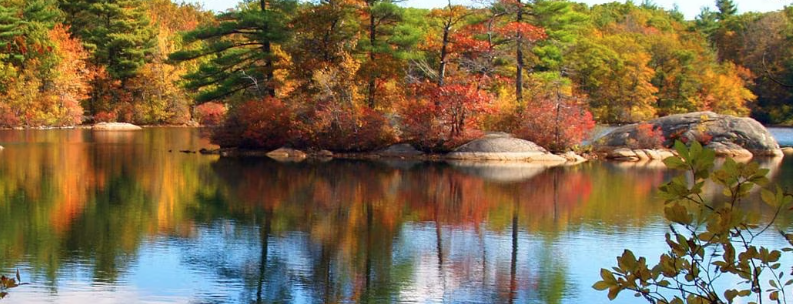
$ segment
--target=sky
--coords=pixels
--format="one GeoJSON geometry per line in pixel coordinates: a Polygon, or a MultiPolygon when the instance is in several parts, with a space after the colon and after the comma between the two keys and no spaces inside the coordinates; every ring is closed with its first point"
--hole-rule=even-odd
{"type": "MultiPolygon", "coordinates": [[[[701,8],[705,6],[709,6],[715,9],[715,0],[653,0],[658,5],[670,9],[676,4],[685,15],[687,19],[692,19],[699,13],[701,8]]],[[[737,5],[740,13],[752,11],[763,12],[778,10],[782,8],[785,4],[793,3],[793,0],[733,0],[737,5]]],[[[239,1],[233,0],[192,0],[203,3],[205,8],[217,11],[223,11],[235,5],[239,1]]],[[[441,7],[447,4],[447,0],[406,0],[404,5],[413,7],[426,8],[441,7]]],[[[583,2],[591,5],[596,4],[611,2],[611,0],[574,0],[577,2],[583,2]]],[[[452,0],[452,4],[461,4],[465,5],[470,4],[476,0],[452,0]]],[[[641,3],[641,0],[634,0],[635,3],[641,3]]]]}

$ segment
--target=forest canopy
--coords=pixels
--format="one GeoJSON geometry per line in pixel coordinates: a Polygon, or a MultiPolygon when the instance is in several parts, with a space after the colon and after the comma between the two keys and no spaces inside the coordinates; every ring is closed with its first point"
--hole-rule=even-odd
{"type": "Polygon", "coordinates": [[[720,113],[752,117],[769,124],[793,124],[793,7],[773,12],[739,14],[732,0],[717,0],[716,10],[705,9],[693,20],[685,20],[680,11],[665,9],[646,1],[641,4],[616,2],[593,6],[562,0],[492,0],[477,9],[453,4],[431,10],[410,8],[390,0],[246,0],[226,12],[210,12],[197,5],[161,0],[0,0],[0,127],[71,126],[90,121],[119,121],[143,124],[185,124],[195,121],[225,125],[214,137],[221,145],[266,148],[279,144],[361,151],[396,141],[408,141],[425,150],[440,151],[486,131],[506,131],[563,151],[576,143],[596,123],[628,123],[676,113],[708,110],[720,113]],[[562,125],[570,129],[561,139],[540,137],[562,125]]]}

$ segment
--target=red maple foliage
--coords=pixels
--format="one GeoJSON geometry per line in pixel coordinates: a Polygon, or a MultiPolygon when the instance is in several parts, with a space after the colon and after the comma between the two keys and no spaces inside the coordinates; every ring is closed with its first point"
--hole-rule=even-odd
{"type": "Polygon", "coordinates": [[[415,89],[417,95],[402,106],[401,113],[403,124],[403,135],[405,139],[421,150],[432,152],[446,152],[463,143],[482,135],[479,125],[483,115],[491,111],[492,96],[478,89],[473,85],[453,84],[438,88],[426,83],[418,85],[415,89]]]}
{"type": "Polygon", "coordinates": [[[101,122],[116,122],[117,120],[117,113],[113,111],[101,111],[94,115],[94,121],[98,123],[101,122]]]}
{"type": "Polygon", "coordinates": [[[654,125],[647,123],[641,123],[637,125],[635,139],[629,140],[628,145],[630,148],[637,149],[651,149],[660,148],[664,147],[665,138],[662,131],[660,127],[655,127],[654,125]]]}
{"type": "Polygon", "coordinates": [[[200,105],[195,108],[195,117],[198,122],[203,125],[207,125],[211,126],[220,125],[223,121],[226,115],[227,110],[224,104],[212,102],[208,102],[200,105]]]}
{"type": "Polygon", "coordinates": [[[293,128],[293,111],[279,99],[269,97],[259,101],[249,101],[232,108],[230,116],[220,128],[216,129],[212,136],[212,141],[222,147],[236,147],[271,150],[282,147],[288,143],[290,138],[290,132],[293,128]]]}
{"type": "Polygon", "coordinates": [[[568,150],[578,145],[589,136],[595,125],[595,122],[591,113],[575,103],[557,102],[546,99],[542,99],[532,102],[519,116],[518,121],[519,127],[515,132],[518,137],[534,142],[547,149],[557,152],[568,150]]]}
{"type": "Polygon", "coordinates": [[[518,34],[524,41],[535,42],[547,38],[547,35],[544,29],[527,23],[521,22],[511,22],[496,29],[499,34],[509,37],[518,37],[518,34]]]}

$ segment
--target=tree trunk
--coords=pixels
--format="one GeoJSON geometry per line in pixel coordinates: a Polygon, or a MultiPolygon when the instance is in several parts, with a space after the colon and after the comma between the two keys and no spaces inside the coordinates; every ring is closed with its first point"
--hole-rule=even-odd
{"type": "MultiPolygon", "coordinates": [[[[369,6],[370,12],[369,11],[370,17],[369,32],[370,48],[369,52],[370,66],[374,65],[375,59],[375,54],[374,50],[376,41],[376,20],[374,15],[372,11],[373,2],[367,2],[369,6]]],[[[368,103],[370,108],[374,109],[376,105],[375,95],[376,85],[376,77],[374,74],[373,68],[369,71],[368,96],[368,103]]]]}
{"type": "MultiPolygon", "coordinates": [[[[266,90],[268,96],[272,97],[276,97],[276,91],[273,84],[274,76],[274,66],[271,52],[272,48],[270,41],[268,39],[262,46],[263,51],[267,56],[265,64],[266,78],[265,86],[266,90]]],[[[262,12],[266,13],[268,9],[267,1],[263,0],[260,0],[260,7],[262,12]]],[[[269,30],[265,24],[263,31],[266,32],[269,30]]]]}
{"type": "MultiPolygon", "coordinates": [[[[446,70],[446,64],[447,66],[446,58],[448,54],[449,37],[453,21],[452,15],[450,15],[444,24],[441,53],[440,56],[440,61],[438,81],[438,87],[443,87],[444,85],[446,70]]],[[[452,9],[451,5],[451,1],[449,1],[448,10],[449,8],[450,14],[452,9]]]]}
{"type": "MultiPolygon", "coordinates": [[[[516,97],[519,108],[522,106],[523,100],[523,71],[524,67],[523,54],[522,48],[523,40],[522,34],[519,32],[517,33],[516,44],[517,53],[516,56],[517,63],[516,78],[516,97]]],[[[516,21],[520,24],[523,20],[523,11],[522,4],[521,0],[517,0],[518,8],[516,21]]]]}

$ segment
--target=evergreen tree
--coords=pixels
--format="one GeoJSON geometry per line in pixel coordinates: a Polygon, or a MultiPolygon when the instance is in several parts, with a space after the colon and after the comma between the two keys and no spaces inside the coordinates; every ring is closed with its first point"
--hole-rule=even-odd
{"type": "Polygon", "coordinates": [[[291,0],[270,1],[261,0],[257,2],[248,2],[236,11],[226,13],[218,16],[219,24],[201,27],[184,35],[185,44],[201,41],[205,43],[202,48],[182,51],[171,54],[170,59],[177,62],[181,62],[203,58],[212,58],[195,72],[186,75],[186,88],[201,91],[197,98],[198,103],[222,99],[238,93],[255,95],[262,98],[264,94],[274,97],[276,93],[274,80],[275,60],[272,49],[273,45],[286,42],[291,37],[291,32],[287,25],[291,12],[296,8],[296,2],[291,0]]]}
{"type": "Polygon", "coordinates": [[[282,0],[270,1],[260,0],[256,2],[245,2],[239,10],[217,16],[220,24],[201,27],[184,35],[185,43],[204,41],[205,45],[201,49],[180,51],[170,55],[170,59],[177,62],[189,61],[201,58],[212,58],[208,62],[204,63],[197,71],[186,76],[188,89],[202,90],[196,100],[203,102],[222,99],[234,94],[247,92],[262,98],[264,94],[275,97],[276,91],[274,80],[275,58],[272,48],[274,44],[285,43],[291,36],[291,32],[287,24],[291,13],[296,7],[296,2],[292,0],[282,0]]]}
{"type": "Polygon", "coordinates": [[[22,26],[23,22],[18,13],[18,8],[13,6],[7,5],[4,3],[0,7],[0,49],[4,50],[0,55],[0,60],[7,62],[16,62],[20,63],[24,60],[24,56],[18,52],[13,51],[16,45],[17,37],[23,36],[22,26]]]}
{"type": "MultiPolygon", "coordinates": [[[[376,93],[379,81],[393,73],[385,70],[380,66],[395,66],[387,63],[397,57],[400,50],[399,44],[408,45],[415,43],[410,39],[394,39],[400,35],[398,28],[403,22],[405,10],[390,0],[366,0],[362,13],[368,21],[362,24],[367,38],[359,41],[359,46],[367,54],[368,60],[363,65],[360,71],[368,82],[367,95],[367,101],[370,108],[376,108],[376,93]]],[[[403,31],[410,27],[402,27],[403,31]]],[[[412,36],[411,32],[405,36],[412,36]]]]}
{"type": "Polygon", "coordinates": [[[563,60],[568,54],[570,47],[583,37],[580,37],[590,24],[590,17],[574,8],[574,3],[566,1],[544,0],[537,0],[533,2],[532,9],[536,25],[545,29],[549,39],[538,42],[533,51],[539,60],[538,66],[534,69],[542,71],[560,71],[563,67],[563,60]]]}
{"type": "Polygon", "coordinates": [[[60,7],[66,12],[73,32],[83,39],[87,48],[93,51],[93,61],[96,66],[103,66],[112,78],[121,81],[122,89],[128,80],[137,75],[138,71],[146,62],[146,56],[151,53],[155,42],[155,32],[146,13],[145,5],[142,0],[63,0],[60,7]]]}
{"type": "Polygon", "coordinates": [[[48,31],[53,28],[61,14],[53,0],[30,0],[25,2],[13,1],[0,1],[0,37],[0,45],[5,51],[6,56],[2,60],[19,66],[24,64],[27,59],[35,57],[48,57],[43,51],[47,46],[51,46],[48,35],[48,31]]]}
{"type": "Polygon", "coordinates": [[[710,38],[719,28],[718,17],[719,19],[718,13],[711,11],[711,9],[707,7],[703,7],[700,12],[695,19],[695,25],[696,29],[700,31],[710,38]]]}
{"type": "Polygon", "coordinates": [[[718,10],[717,16],[719,21],[724,21],[733,16],[737,15],[737,8],[732,0],[716,0],[716,6],[718,10]]]}

